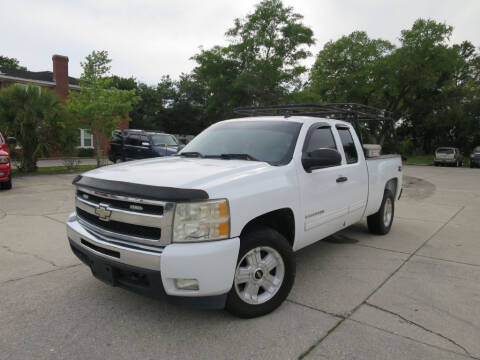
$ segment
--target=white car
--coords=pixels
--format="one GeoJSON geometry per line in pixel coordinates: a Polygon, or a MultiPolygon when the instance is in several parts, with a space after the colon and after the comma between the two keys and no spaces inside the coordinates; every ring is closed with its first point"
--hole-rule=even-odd
{"type": "Polygon", "coordinates": [[[366,159],[359,139],[354,128],[349,122],[315,117],[291,116],[263,116],[223,121],[210,126],[187,145],[178,156],[143,160],[109,166],[90,171],[76,178],[76,210],[67,221],[68,238],[73,252],[92,269],[94,275],[105,282],[144,294],[204,308],[223,308],[240,317],[256,317],[271,312],[285,300],[291,289],[295,278],[295,251],[314,243],[367,217],[369,230],[376,234],[387,234],[392,226],[395,201],[400,197],[402,186],[401,156],[389,155],[366,159]]]}

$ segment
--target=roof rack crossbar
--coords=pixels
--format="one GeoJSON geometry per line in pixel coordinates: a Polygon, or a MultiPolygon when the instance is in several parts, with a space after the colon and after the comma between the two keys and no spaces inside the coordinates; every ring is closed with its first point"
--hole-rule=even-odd
{"type": "Polygon", "coordinates": [[[294,116],[309,116],[324,117],[348,121],[352,121],[393,120],[391,112],[369,106],[355,103],[333,103],[329,104],[310,104],[288,105],[265,106],[259,107],[243,107],[234,109],[234,113],[253,116],[270,116],[274,115],[287,117],[294,116]]]}

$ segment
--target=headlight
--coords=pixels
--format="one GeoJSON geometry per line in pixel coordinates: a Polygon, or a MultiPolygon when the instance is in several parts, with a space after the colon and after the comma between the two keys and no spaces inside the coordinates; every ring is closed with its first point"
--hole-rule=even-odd
{"type": "Polygon", "coordinates": [[[0,164],[8,164],[9,162],[9,157],[7,156],[0,156],[0,164]]]}
{"type": "Polygon", "coordinates": [[[228,201],[225,199],[187,203],[176,203],[173,228],[173,237],[172,242],[196,242],[225,239],[229,238],[230,234],[229,211],[228,201]]]}

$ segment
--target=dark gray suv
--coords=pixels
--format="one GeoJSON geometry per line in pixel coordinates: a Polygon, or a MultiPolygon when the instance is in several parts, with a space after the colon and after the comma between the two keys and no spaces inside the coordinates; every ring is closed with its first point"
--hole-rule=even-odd
{"type": "Polygon", "coordinates": [[[125,161],[142,159],[174,155],[183,147],[173,135],[169,134],[130,129],[128,130],[115,130],[110,143],[109,158],[112,162],[117,163],[125,161]]]}

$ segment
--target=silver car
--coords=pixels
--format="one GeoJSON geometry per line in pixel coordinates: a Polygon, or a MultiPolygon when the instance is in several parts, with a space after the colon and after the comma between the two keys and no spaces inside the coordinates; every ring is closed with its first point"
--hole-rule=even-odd
{"type": "Polygon", "coordinates": [[[441,147],[437,148],[435,152],[434,163],[435,166],[444,166],[444,165],[460,167],[463,166],[463,156],[458,148],[450,147],[441,147]]]}

